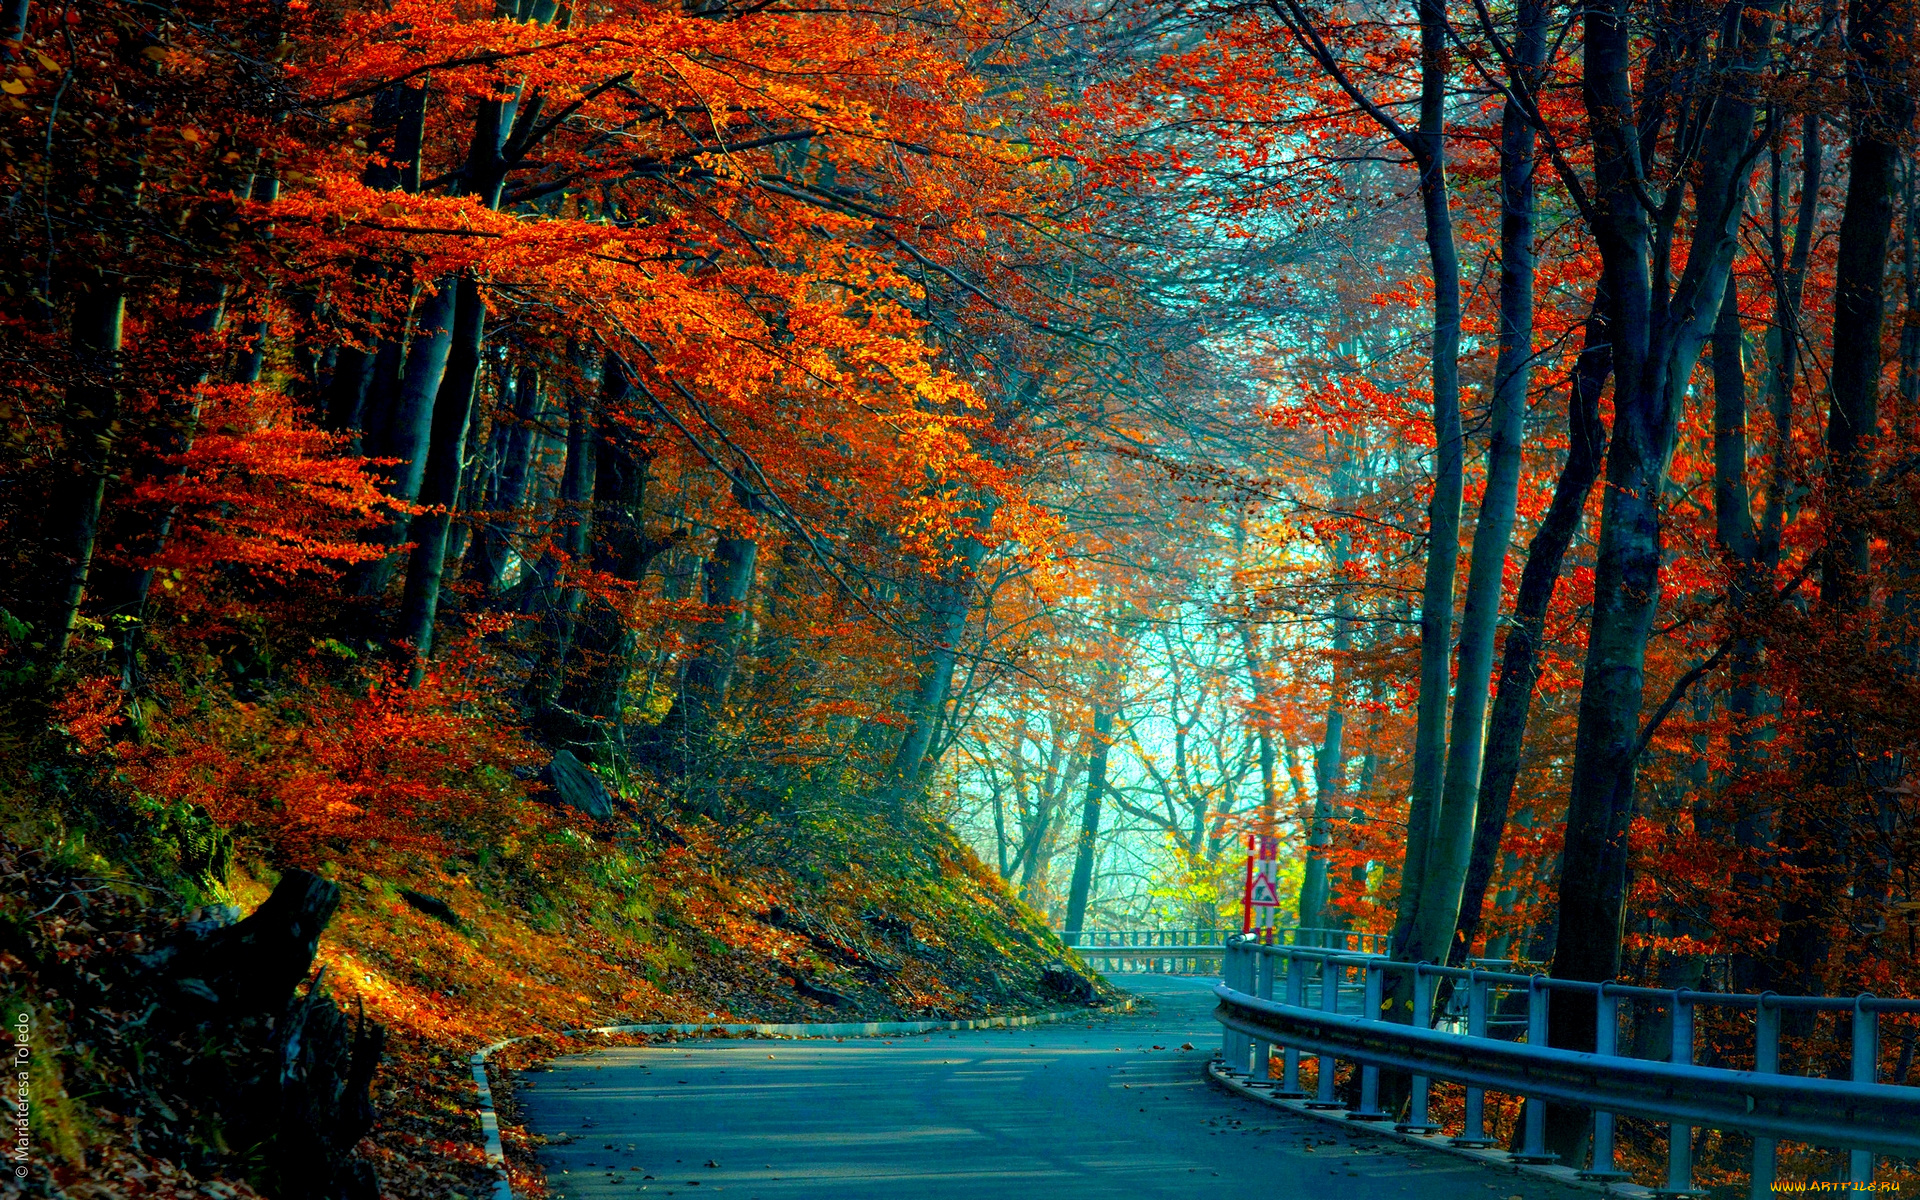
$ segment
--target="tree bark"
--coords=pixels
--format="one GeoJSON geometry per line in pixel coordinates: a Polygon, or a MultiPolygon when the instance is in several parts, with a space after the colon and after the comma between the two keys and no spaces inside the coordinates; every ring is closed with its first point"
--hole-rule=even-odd
{"type": "MultiPolygon", "coordinates": [[[[583,386],[570,381],[567,390],[568,422],[566,456],[562,472],[556,519],[560,558],[543,565],[543,574],[556,578],[587,563],[592,543],[592,499],[596,486],[598,444],[592,381],[583,386]]],[[[579,610],[584,600],[584,591],[570,582],[555,595],[550,587],[538,590],[546,605],[546,644],[529,686],[531,706],[541,712],[554,706],[560,694],[579,610]]],[[[575,368],[583,368],[581,349],[576,346],[573,355],[575,368]]]]}
{"type": "MultiPolygon", "coordinates": [[[[383,337],[378,324],[369,324],[362,332],[363,344],[343,343],[336,352],[334,372],[326,390],[324,426],[332,432],[350,434],[353,453],[360,453],[366,440],[363,428],[373,418],[384,424],[388,416],[383,406],[392,400],[393,387],[374,387],[384,374],[389,380],[398,367],[400,344],[392,332],[383,337]]],[[[428,90],[423,86],[391,85],[375,95],[367,144],[374,155],[363,172],[361,181],[371,188],[416,193],[420,184],[420,160],[428,90]]],[[[387,277],[386,269],[367,264],[356,273],[359,279],[375,284],[387,277]]]]}
{"type": "MultiPolygon", "coordinates": [[[[594,495],[596,540],[592,563],[598,573],[625,584],[639,584],[653,560],[683,540],[688,531],[649,532],[645,524],[650,461],[648,448],[609,415],[621,406],[629,388],[619,362],[610,356],[603,363],[602,419],[599,424],[594,495]]],[[[561,692],[562,705],[607,723],[610,742],[624,746],[622,719],[627,675],[631,669],[636,637],[616,608],[604,603],[593,605],[576,629],[579,664],[561,692]]]]}
{"type": "Polygon", "coordinates": [[[1464,476],[1464,445],[1459,406],[1460,272],[1451,216],[1445,140],[1446,93],[1450,79],[1446,0],[1420,0],[1421,95],[1416,143],[1425,231],[1434,289],[1431,342],[1435,478],[1428,514],[1428,538],[1420,620],[1421,658],[1407,836],[1400,895],[1391,944],[1399,957],[1411,938],[1438,817],[1445,770],[1451,646],[1464,476]]]}
{"type": "Polygon", "coordinates": [[[1112,740],[1115,714],[1110,707],[1101,707],[1102,699],[1097,697],[1093,714],[1092,736],[1087,773],[1087,783],[1066,912],[1063,927],[1063,941],[1070,946],[1077,945],[1089,903],[1107,780],[1108,757],[1112,740]]]}
{"type": "MultiPolygon", "coordinates": [[[[1552,972],[1556,977],[1599,982],[1617,975],[1627,887],[1628,848],[1648,636],[1659,599],[1660,503],[1691,372],[1718,314],[1747,190],[1754,100],[1729,84],[1712,107],[1693,179],[1694,223],[1678,285],[1669,286],[1672,237],[1683,193],[1651,215],[1640,197],[1642,149],[1631,79],[1634,63],[1627,0],[1596,0],[1586,11],[1583,92],[1596,153],[1592,227],[1602,256],[1615,365],[1615,416],[1596,557],[1594,607],[1583,674],[1561,875],[1552,972]]],[[[1584,1051],[1595,1045],[1594,1005],[1591,998],[1568,994],[1551,1008],[1551,1044],[1584,1051]]],[[[1738,49],[1721,66],[1728,82],[1756,69],[1771,40],[1771,20],[1749,10],[1737,20],[1738,49]]],[[[1553,1108],[1548,1118],[1555,1150],[1571,1161],[1585,1135],[1585,1113],[1553,1108]]]]}
{"type": "Polygon", "coordinates": [[[515,549],[507,530],[513,527],[527,499],[534,456],[540,440],[539,422],[544,418],[544,396],[539,368],[527,361],[512,377],[512,420],[496,424],[494,438],[499,460],[494,487],[488,502],[491,517],[480,532],[478,551],[468,562],[467,572],[491,594],[503,592],[515,549]]]}
{"type": "Polygon", "coordinates": [[[1568,393],[1569,448],[1547,512],[1531,540],[1516,599],[1514,617],[1503,648],[1501,671],[1488,724],[1469,866],[1464,880],[1458,924],[1447,960],[1454,965],[1463,963],[1479,934],[1486,894],[1498,864],[1539,668],[1539,653],[1547,615],[1567,551],[1582,521],[1588,496],[1600,472],[1608,435],[1599,405],[1611,370],[1612,350],[1606,327],[1605,295],[1597,295],[1586,323],[1583,344],[1568,393]]]}
{"type": "MultiPolygon", "coordinates": [[[[1901,33],[1888,0],[1854,0],[1848,5],[1850,154],[1847,186],[1836,247],[1831,378],[1825,439],[1827,535],[1819,553],[1819,608],[1832,646],[1861,646],[1852,627],[1869,604],[1872,574],[1870,508],[1878,428],[1886,281],[1901,139],[1912,121],[1912,105],[1897,76],[1908,64],[1892,61],[1901,33]]],[[[1800,892],[1782,906],[1779,957],[1798,989],[1817,990],[1828,955],[1827,923],[1835,897],[1850,890],[1858,903],[1879,888],[1870,878],[1847,879],[1846,851],[1828,829],[1790,808],[1782,833],[1783,850],[1801,874],[1800,892]]],[[[1871,823],[1871,782],[1863,778],[1851,720],[1841,705],[1816,721],[1808,746],[1817,782],[1846,801],[1849,824],[1871,823]]]]}
{"type": "Polygon", "coordinates": [[[918,789],[923,764],[950,695],[959,650],[971,612],[975,578],[987,548],[983,537],[992,520],[993,504],[990,496],[981,500],[972,516],[973,532],[960,533],[956,540],[957,557],[933,584],[922,633],[929,643],[919,658],[919,678],[910,699],[911,722],[893,757],[886,786],[887,808],[897,823],[905,817],[905,806],[918,789]]]}
{"type": "MultiPolygon", "coordinates": [[[[1531,120],[1511,98],[1503,113],[1500,161],[1502,194],[1500,322],[1485,485],[1474,536],[1460,629],[1453,710],[1443,784],[1414,915],[1401,954],[1415,961],[1447,961],[1451,956],[1472,856],[1497,624],[1504,601],[1505,570],[1515,522],[1533,348],[1535,260],[1533,251],[1535,134],[1531,120]]],[[[1532,93],[1545,60],[1549,5],[1543,0],[1526,0],[1520,5],[1514,44],[1517,89],[1532,93]]]]}
{"type": "Polygon", "coordinates": [[[1897,36],[1893,5],[1886,0],[1851,0],[1848,19],[1849,39],[1859,58],[1849,75],[1850,165],[1835,260],[1834,331],[1829,413],[1826,434],[1829,515],[1832,531],[1820,555],[1821,607],[1836,613],[1856,611],[1865,604],[1865,582],[1871,569],[1869,532],[1864,515],[1872,473],[1870,450],[1878,431],[1886,277],[1900,152],[1898,140],[1911,122],[1911,104],[1893,75],[1888,43],[1897,36]]]}
{"type": "MultiPolygon", "coordinates": [[[[415,328],[406,352],[392,413],[371,450],[376,456],[401,460],[384,489],[392,499],[410,505],[417,502],[425,478],[432,439],[434,409],[453,344],[460,279],[455,275],[438,280],[432,293],[422,297],[415,310],[415,328]]],[[[386,591],[397,563],[396,555],[388,554],[348,573],[346,586],[355,595],[375,598],[386,591]]],[[[408,541],[411,518],[394,508],[375,540],[392,550],[408,541]]]]}
{"type": "MultiPolygon", "coordinates": [[[[1303,929],[1327,925],[1327,907],[1331,897],[1328,852],[1332,844],[1332,823],[1337,812],[1344,765],[1345,697],[1347,659],[1352,647],[1352,601],[1346,586],[1345,572],[1351,549],[1351,537],[1344,531],[1338,536],[1331,556],[1330,573],[1335,588],[1331,635],[1330,685],[1322,741],[1314,756],[1315,795],[1296,921],[1303,929]]],[[[1333,491],[1335,508],[1350,511],[1355,499],[1354,448],[1343,446],[1334,472],[1333,491]]]]}
{"type": "Polygon", "coordinates": [[[70,472],[60,483],[63,499],[56,510],[67,518],[53,542],[50,569],[52,600],[45,617],[44,652],[48,663],[61,660],[78,622],[96,552],[107,485],[111,473],[119,419],[121,357],[127,296],[122,287],[98,278],[77,297],[70,337],[83,380],[68,390],[63,421],[70,472]]]}
{"type": "Polygon", "coordinates": [[[408,686],[423,683],[431,652],[451,527],[458,501],[485,325],[485,302],[477,279],[462,275],[456,289],[456,313],[447,364],[433,408],[431,436],[418,502],[430,508],[411,523],[415,546],[410,556],[401,607],[392,642],[408,663],[408,686]]]}
{"type": "MultiPolygon", "coordinates": [[[[130,692],[138,686],[138,661],[147,603],[155,573],[154,561],[169,544],[179,509],[173,507],[163,512],[125,514],[132,527],[121,532],[124,562],[113,564],[95,577],[93,602],[107,620],[122,663],[122,689],[130,692]]],[[[188,313],[187,328],[209,354],[199,368],[181,380],[179,396],[164,403],[162,420],[148,434],[150,452],[131,470],[135,477],[178,477],[185,468],[169,466],[161,459],[190,451],[196,437],[201,405],[201,393],[211,374],[211,349],[205,346],[222,327],[228,289],[226,283],[204,278],[183,282],[180,289],[182,308],[188,313]]]]}

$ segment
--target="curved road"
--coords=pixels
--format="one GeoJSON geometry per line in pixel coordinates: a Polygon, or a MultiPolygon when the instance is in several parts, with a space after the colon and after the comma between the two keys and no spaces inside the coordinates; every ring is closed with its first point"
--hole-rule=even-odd
{"type": "Polygon", "coordinates": [[[722,1194],[742,1200],[943,1200],[947,1198],[1032,1197],[1048,1200],[1229,1200],[1353,1200],[1376,1197],[1440,1200],[1573,1200],[1588,1194],[1229,1097],[1202,1081],[1201,1065],[1218,1043],[1208,979],[1126,975],[1116,981],[1152,1003],[1145,1011],[1037,1027],[843,1041],[720,1040],[607,1050],[562,1059],[524,1078],[520,1095],[528,1126],[551,1140],[541,1153],[554,1197],[566,1200],[722,1194]]]}

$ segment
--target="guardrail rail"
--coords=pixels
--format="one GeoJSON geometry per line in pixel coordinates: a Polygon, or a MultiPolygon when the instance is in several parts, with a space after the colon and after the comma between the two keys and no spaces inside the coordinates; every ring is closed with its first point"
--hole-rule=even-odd
{"type": "MultiPolygon", "coordinates": [[[[1241,930],[1230,928],[1177,928],[1173,929],[1083,930],[1073,936],[1062,930],[1054,931],[1095,969],[1106,973],[1129,972],[1164,974],[1191,974],[1218,973],[1228,939],[1242,936],[1241,930]]],[[[1340,929],[1286,926],[1273,931],[1284,943],[1360,951],[1384,951],[1386,936],[1340,929]]]]}
{"type": "Polygon", "coordinates": [[[1441,1080],[1465,1086],[1464,1122],[1453,1145],[1491,1148],[1485,1122],[1485,1096],[1490,1090],[1524,1099],[1515,1164],[1551,1164],[1544,1139],[1547,1103],[1592,1109],[1591,1163],[1577,1175],[1591,1181],[1625,1181],[1615,1159],[1615,1123],[1623,1115],[1668,1125],[1667,1177],[1657,1196],[1703,1195],[1693,1188],[1693,1131],[1698,1128],[1740,1131],[1753,1137],[1750,1195],[1756,1200],[1773,1195],[1778,1141],[1847,1150],[1849,1185],[1871,1184],[1877,1154],[1920,1159],[1920,1088],[1879,1081],[1881,1017],[1888,1014],[1920,1015],[1920,1000],[1728,994],[1561,980],[1540,975],[1395,962],[1381,954],[1295,945],[1269,945],[1235,935],[1225,942],[1216,1018],[1222,1025],[1224,1071],[1315,1108],[1347,1108],[1336,1095],[1336,1067],[1342,1060],[1359,1065],[1358,1107],[1345,1112],[1350,1120],[1394,1121],[1397,1114],[1380,1111],[1380,1070],[1401,1071],[1413,1077],[1408,1111],[1395,1129],[1429,1136],[1445,1132],[1428,1120],[1432,1086],[1441,1080]],[[1782,1014],[1839,1013],[1850,1052],[1848,1079],[1783,1074],[1780,1058],[1782,1014]],[[1695,1013],[1706,1008],[1752,1013],[1754,1068],[1742,1070],[1696,1064],[1695,1013]],[[1549,1006],[1556,993],[1595,1006],[1595,1052],[1576,1052],[1546,1045],[1549,1006]],[[1670,1028],[1667,1061],[1631,1057],[1620,1052],[1622,1004],[1652,1005],[1670,1028]],[[1387,1018],[1390,975],[1411,985],[1411,1024],[1387,1018]],[[1317,1058],[1317,1088],[1311,1097],[1300,1089],[1300,1055],[1317,1058]],[[1270,1078],[1270,1060],[1281,1049],[1282,1078],[1270,1078]],[[1525,1040],[1493,1036],[1498,1028],[1512,1029],[1525,1040]],[[1436,996],[1444,985],[1449,995],[1436,1014],[1436,996]]]}

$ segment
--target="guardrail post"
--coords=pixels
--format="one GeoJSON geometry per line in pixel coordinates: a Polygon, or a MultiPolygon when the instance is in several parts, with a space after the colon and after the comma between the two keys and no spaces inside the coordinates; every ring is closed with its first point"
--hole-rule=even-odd
{"type": "MultiPolygon", "coordinates": [[[[1631,1173],[1617,1169],[1615,1162],[1615,1113],[1596,1111],[1593,1120],[1593,1148],[1590,1168],[1579,1172],[1579,1178],[1602,1182],[1631,1180],[1631,1173]]],[[[1611,992],[1612,980],[1599,984],[1596,1000],[1596,1054],[1610,1057],[1617,1055],[1618,1021],[1618,997],[1611,992]]]]}
{"type": "MultiPolygon", "coordinates": [[[[1768,991],[1762,993],[1757,1000],[1755,1023],[1755,1073],[1775,1074],[1779,1072],[1780,1010],[1769,1002],[1775,993],[1768,991]]],[[[1754,1137],[1750,1180],[1750,1200],[1770,1200],[1774,1194],[1777,1144],[1775,1140],[1754,1137]]]]}
{"type": "MultiPolygon", "coordinates": [[[[1465,1116],[1462,1134],[1449,1140],[1458,1147],[1483,1148],[1496,1144],[1485,1136],[1484,1119],[1484,1089],[1468,1086],[1465,1091],[1465,1116]]],[[[1479,972],[1470,970],[1468,980],[1468,1037],[1487,1037],[1487,1021],[1488,983],[1479,978],[1479,972]]]]}
{"type": "MultiPolygon", "coordinates": [[[[1408,1121],[1394,1125],[1397,1132],[1425,1134],[1440,1132],[1439,1127],[1430,1123],[1428,1118],[1431,1084],[1429,1077],[1416,1075],[1411,1078],[1411,1090],[1408,1121]]],[[[1426,962],[1420,962],[1413,967],[1413,999],[1412,1026],[1424,1030],[1432,1027],[1432,999],[1438,977],[1428,972],[1426,962]]]]}
{"type": "MultiPolygon", "coordinates": [[[[1243,939],[1237,947],[1238,964],[1235,981],[1232,985],[1236,991],[1252,995],[1255,989],[1255,976],[1257,969],[1257,947],[1255,943],[1243,939]]],[[[1249,1071],[1253,1042],[1251,1035],[1239,1034],[1236,1045],[1236,1056],[1232,1065],[1237,1074],[1246,1075],[1249,1071]]]]}
{"type": "MultiPolygon", "coordinates": [[[[1288,955],[1285,1002],[1290,1006],[1305,1007],[1305,984],[1306,962],[1295,949],[1295,953],[1288,955]]],[[[1277,1095],[1287,1098],[1304,1098],[1299,1079],[1300,1052],[1297,1047],[1288,1046],[1283,1049],[1283,1076],[1280,1090],[1277,1095]]]]}
{"type": "MultiPolygon", "coordinates": [[[[1315,1099],[1307,1101],[1307,1107],[1329,1109],[1342,1107],[1335,1096],[1336,1059],[1330,1055],[1319,1055],[1317,1059],[1317,1087],[1315,1099]]],[[[1343,968],[1330,956],[1321,959],[1321,1011],[1338,1014],[1338,990],[1343,968]]]]}
{"type": "MultiPolygon", "coordinates": [[[[1383,1121],[1391,1119],[1391,1114],[1381,1111],[1379,1105],[1379,1067],[1369,1064],[1361,1064],[1359,1068],[1361,1077],[1360,1108],[1347,1114],[1348,1119],[1362,1121],[1383,1121]]],[[[1364,1014],[1368,1020],[1379,1021],[1383,1019],[1384,989],[1384,969],[1378,961],[1368,961],[1362,968],[1364,974],[1363,1003],[1364,1014]]]]}
{"type": "MultiPolygon", "coordinates": [[[[1852,1013],[1852,1050],[1851,1077],[1854,1083],[1872,1084],[1877,1082],[1878,1034],[1878,1012],[1869,1006],[1873,997],[1869,994],[1863,994],[1856,999],[1852,1013]]],[[[1871,1184],[1874,1172],[1874,1153],[1866,1150],[1852,1150],[1849,1154],[1849,1182],[1856,1185],[1871,1184]]]]}
{"type": "MultiPolygon", "coordinates": [[[[1275,958],[1268,948],[1263,946],[1251,949],[1256,968],[1255,994],[1262,999],[1271,1000],[1273,995],[1273,979],[1275,958]]],[[[1256,1039],[1253,1045],[1254,1061],[1251,1080],[1265,1084],[1271,1082],[1270,1060],[1272,1052],[1272,1043],[1256,1039]]]]}
{"type": "MultiPolygon", "coordinates": [[[[1669,1123],[1668,1177],[1666,1188],[1660,1189],[1663,1195],[1680,1196],[1699,1194],[1692,1189],[1692,1126],[1669,1123]]],[[[1670,1061],[1678,1065],[1689,1066],[1693,1064],[1693,1038],[1694,1011],[1685,988],[1674,991],[1671,1002],[1672,1051],[1670,1061]]]]}
{"type": "MultiPolygon", "coordinates": [[[[1223,952],[1222,974],[1224,983],[1231,988],[1234,975],[1237,970],[1237,946],[1230,940],[1223,952]]],[[[1228,1071],[1232,1071],[1236,1033],[1230,1026],[1223,1023],[1221,1056],[1223,1064],[1228,1071]]]]}
{"type": "MultiPolygon", "coordinates": [[[[1525,1164],[1548,1164],[1558,1160],[1558,1155],[1547,1151],[1544,1144],[1546,1105],[1542,1099],[1528,1097],[1523,1099],[1523,1135],[1521,1151],[1511,1156],[1513,1162],[1525,1164]]],[[[1527,1041],[1529,1045],[1542,1046],[1547,1044],[1548,1008],[1551,993],[1545,985],[1545,977],[1535,973],[1529,980],[1528,992],[1527,1041]]]]}

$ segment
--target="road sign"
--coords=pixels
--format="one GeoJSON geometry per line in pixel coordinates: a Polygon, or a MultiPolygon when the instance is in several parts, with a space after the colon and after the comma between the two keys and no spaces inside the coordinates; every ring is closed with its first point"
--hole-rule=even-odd
{"type": "Polygon", "coordinates": [[[1275,890],[1273,881],[1265,872],[1255,872],[1247,903],[1256,908],[1265,907],[1278,907],[1280,902],[1275,890]]]}
{"type": "Polygon", "coordinates": [[[1276,927],[1281,903],[1277,889],[1277,837],[1249,835],[1243,901],[1243,932],[1276,927]]]}

